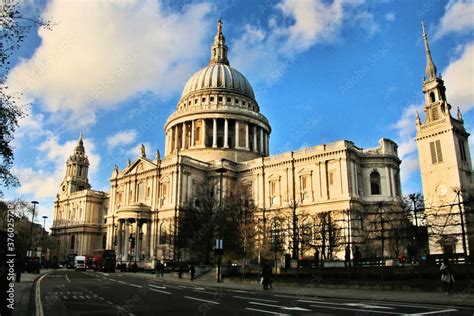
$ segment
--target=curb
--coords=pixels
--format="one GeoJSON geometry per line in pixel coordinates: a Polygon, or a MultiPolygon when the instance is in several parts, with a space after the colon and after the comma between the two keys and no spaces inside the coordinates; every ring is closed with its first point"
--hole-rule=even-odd
{"type": "Polygon", "coordinates": [[[36,297],[36,287],[39,280],[46,275],[55,272],[54,270],[50,270],[42,274],[40,274],[34,279],[33,284],[30,290],[30,297],[28,305],[27,314],[29,316],[33,316],[37,314],[36,297]]]}

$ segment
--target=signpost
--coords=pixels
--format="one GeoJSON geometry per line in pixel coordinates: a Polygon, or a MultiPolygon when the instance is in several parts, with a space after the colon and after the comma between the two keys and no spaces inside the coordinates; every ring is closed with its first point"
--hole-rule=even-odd
{"type": "Polygon", "coordinates": [[[223,253],[223,240],[221,239],[216,239],[215,254],[217,257],[217,268],[216,279],[218,283],[221,282],[221,260],[223,253]]]}

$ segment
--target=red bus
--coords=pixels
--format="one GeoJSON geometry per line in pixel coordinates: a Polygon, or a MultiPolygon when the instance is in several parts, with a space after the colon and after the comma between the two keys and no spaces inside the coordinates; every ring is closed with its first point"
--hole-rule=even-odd
{"type": "Polygon", "coordinates": [[[103,249],[99,249],[94,251],[93,260],[93,266],[94,270],[98,271],[109,272],[115,272],[116,261],[116,257],[115,250],[103,249]]]}

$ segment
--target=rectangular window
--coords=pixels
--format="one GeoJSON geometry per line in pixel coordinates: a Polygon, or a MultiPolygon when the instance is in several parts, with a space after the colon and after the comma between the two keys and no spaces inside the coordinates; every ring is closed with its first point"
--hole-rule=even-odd
{"type": "Polygon", "coordinates": [[[435,164],[443,162],[442,148],[441,147],[440,140],[437,140],[433,142],[430,142],[430,150],[431,154],[432,164],[435,164]]]}
{"type": "Polygon", "coordinates": [[[463,161],[467,161],[467,157],[465,147],[464,145],[464,141],[462,139],[458,138],[459,147],[460,151],[461,159],[463,161]]]}
{"type": "Polygon", "coordinates": [[[275,204],[276,200],[276,181],[270,181],[269,185],[270,195],[270,203],[271,205],[275,204]]]}
{"type": "Polygon", "coordinates": [[[301,199],[304,200],[307,198],[308,194],[307,195],[308,183],[308,176],[301,176],[301,199]]]}
{"type": "Polygon", "coordinates": [[[441,150],[440,140],[437,140],[436,143],[436,150],[437,154],[438,162],[439,163],[443,162],[442,149],[441,150]]]}
{"type": "Polygon", "coordinates": [[[439,115],[437,107],[433,107],[431,111],[432,113],[432,120],[434,121],[438,119],[439,119],[439,115]]]}

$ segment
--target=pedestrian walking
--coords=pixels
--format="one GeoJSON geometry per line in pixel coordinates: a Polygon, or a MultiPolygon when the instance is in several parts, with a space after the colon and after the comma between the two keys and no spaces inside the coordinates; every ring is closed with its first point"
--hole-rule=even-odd
{"type": "Polygon", "coordinates": [[[361,253],[358,246],[355,246],[354,259],[353,257],[354,266],[356,266],[360,264],[361,257],[361,253]]]}
{"type": "Polygon", "coordinates": [[[315,263],[316,268],[318,268],[320,264],[319,262],[320,258],[320,253],[318,248],[317,247],[314,255],[315,263]]]}
{"type": "Polygon", "coordinates": [[[194,265],[191,265],[189,269],[190,273],[191,281],[194,281],[195,275],[195,269],[194,265]]]}
{"type": "Polygon", "coordinates": [[[351,253],[350,246],[346,246],[345,249],[345,267],[351,267],[351,253]]]}
{"type": "Polygon", "coordinates": [[[161,265],[160,261],[157,261],[155,265],[155,276],[158,277],[161,273],[161,265]]]}
{"type": "Polygon", "coordinates": [[[452,288],[455,281],[454,279],[454,275],[450,264],[448,258],[445,257],[440,267],[441,279],[444,285],[444,289],[446,293],[451,294],[452,288]]]}
{"type": "Polygon", "coordinates": [[[262,267],[261,283],[263,287],[263,290],[267,290],[269,289],[269,285],[273,290],[272,284],[271,286],[272,279],[271,281],[272,272],[271,267],[266,263],[264,263],[262,267]]]}

